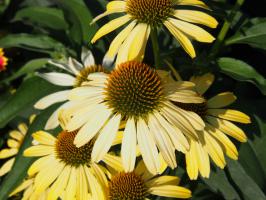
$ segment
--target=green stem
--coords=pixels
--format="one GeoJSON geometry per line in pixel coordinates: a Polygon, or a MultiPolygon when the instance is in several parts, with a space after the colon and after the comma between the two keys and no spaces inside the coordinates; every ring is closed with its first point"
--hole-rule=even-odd
{"type": "Polygon", "coordinates": [[[225,20],[221,30],[220,31],[214,44],[211,50],[210,56],[211,58],[215,58],[219,52],[222,45],[223,45],[224,41],[225,38],[230,28],[231,23],[237,12],[243,4],[246,1],[244,0],[237,0],[235,5],[234,6],[234,7],[228,16],[225,20]]]}
{"type": "Polygon", "coordinates": [[[155,63],[156,68],[158,68],[160,65],[161,64],[160,55],[159,47],[158,38],[157,28],[155,27],[153,27],[151,31],[151,40],[152,42],[153,52],[155,63]]]}

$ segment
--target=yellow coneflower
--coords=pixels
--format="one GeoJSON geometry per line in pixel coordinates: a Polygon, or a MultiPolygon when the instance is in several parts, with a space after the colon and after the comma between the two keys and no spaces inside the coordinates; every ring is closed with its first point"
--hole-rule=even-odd
{"type": "MultiPolygon", "coordinates": [[[[68,132],[63,130],[56,138],[47,132],[39,131],[33,134],[34,140],[38,142],[38,144],[29,148],[24,151],[24,155],[28,157],[41,157],[32,164],[28,171],[28,176],[35,176],[34,180],[33,191],[37,195],[47,190],[47,199],[57,199],[58,197],[62,197],[62,199],[70,200],[74,199],[78,200],[89,199],[104,199],[104,194],[98,180],[104,176],[104,171],[101,166],[91,161],[91,154],[94,140],[91,140],[82,147],[78,148],[73,144],[74,139],[78,131],[68,132]]],[[[118,168],[121,166],[115,164],[118,163],[118,158],[112,155],[107,154],[102,161],[113,168],[118,168]]]]}
{"type": "MultiPolygon", "coordinates": [[[[8,159],[3,165],[0,169],[0,176],[2,176],[8,173],[11,169],[15,161],[15,157],[17,154],[23,141],[28,129],[28,127],[26,123],[20,123],[17,128],[17,130],[13,130],[9,133],[9,137],[11,137],[7,140],[7,144],[8,148],[5,148],[0,151],[0,159],[8,159]]],[[[30,118],[29,123],[32,123],[35,117],[35,115],[32,115],[30,118]]]]}
{"type": "Polygon", "coordinates": [[[97,162],[101,160],[111,147],[112,142],[116,136],[119,125],[122,121],[126,123],[122,143],[121,151],[123,163],[126,171],[133,171],[136,157],[136,146],[138,145],[145,163],[150,171],[154,174],[158,173],[159,167],[158,148],[168,165],[172,168],[176,167],[175,149],[185,153],[189,149],[189,145],[186,137],[197,138],[195,129],[200,130],[204,129],[204,123],[200,117],[194,113],[186,111],[177,106],[172,102],[193,103],[202,103],[203,99],[190,89],[195,85],[190,82],[168,82],[164,75],[165,73],[155,71],[146,64],[133,61],[120,64],[110,75],[103,73],[95,73],[88,76],[91,81],[85,86],[73,89],[70,94],[70,102],[74,105],[64,110],[64,115],[71,119],[66,126],[66,130],[70,131],[79,130],[75,138],[74,143],[77,147],[81,147],[89,141],[96,135],[98,135],[92,151],[92,160],[97,162]]]}
{"type": "MultiPolygon", "coordinates": [[[[232,159],[237,160],[238,156],[238,152],[235,146],[227,136],[231,136],[241,142],[246,142],[247,138],[244,132],[230,121],[242,123],[246,124],[251,122],[249,116],[239,111],[231,109],[226,109],[225,107],[233,103],[236,99],[235,95],[230,92],[223,92],[207,100],[200,104],[186,104],[178,103],[177,105],[185,110],[194,112],[201,116],[205,123],[205,129],[202,131],[197,131],[197,133],[199,140],[193,140],[189,139],[190,149],[186,155],[186,159],[187,171],[190,179],[197,179],[199,172],[204,177],[209,177],[210,171],[210,164],[209,157],[213,160],[216,165],[221,168],[225,168],[226,162],[223,154],[225,154],[232,159]]],[[[208,73],[202,76],[192,77],[190,80],[196,84],[195,91],[202,97],[207,90],[211,85],[214,79],[213,75],[208,73]]]]}
{"type": "MultiPolygon", "coordinates": [[[[102,184],[105,189],[107,200],[121,200],[119,199],[128,200],[147,200],[151,199],[151,195],[166,197],[175,198],[180,198],[185,199],[191,197],[191,192],[190,190],[180,186],[178,186],[180,179],[175,176],[164,175],[160,176],[159,175],[155,176],[150,173],[149,172],[142,161],[140,161],[137,166],[134,170],[130,172],[120,171],[118,172],[114,170],[111,172],[109,181],[102,184]]],[[[165,168],[161,167],[162,173],[165,168]]]]}
{"type": "Polygon", "coordinates": [[[106,72],[103,66],[106,60],[103,60],[103,64],[98,66],[95,62],[92,52],[84,48],[83,47],[81,56],[82,64],[75,59],[70,57],[67,63],[63,63],[56,61],[50,61],[50,63],[59,68],[64,70],[65,73],[54,72],[42,73],[38,73],[38,75],[53,84],[67,87],[71,87],[48,95],[39,100],[34,106],[37,109],[43,110],[52,105],[60,102],[64,102],[51,116],[46,123],[45,130],[55,129],[59,124],[58,118],[58,114],[59,110],[68,106],[67,100],[69,91],[73,88],[81,86],[84,82],[89,80],[87,78],[90,73],[99,72],[106,72]]]}
{"type": "Polygon", "coordinates": [[[136,60],[141,61],[144,56],[146,46],[151,30],[160,27],[165,26],[174,37],[178,40],[180,44],[193,59],[196,55],[196,54],[190,39],[208,43],[213,42],[214,37],[207,32],[205,30],[194,24],[198,24],[207,26],[214,29],[217,25],[217,21],[209,15],[201,11],[189,10],[184,6],[194,6],[204,8],[208,8],[202,1],[196,0],[148,0],[115,0],[117,1],[112,1],[107,4],[107,11],[95,18],[93,22],[107,15],[115,13],[123,13],[124,15],[109,22],[99,29],[91,41],[93,43],[103,36],[128,23],[129,23],[116,37],[111,44],[107,56],[113,59],[117,53],[117,64],[130,60],[136,60]]]}
{"type": "Polygon", "coordinates": [[[8,63],[8,57],[7,59],[4,55],[4,52],[2,48],[0,48],[0,72],[6,70],[6,67],[8,63]]]}

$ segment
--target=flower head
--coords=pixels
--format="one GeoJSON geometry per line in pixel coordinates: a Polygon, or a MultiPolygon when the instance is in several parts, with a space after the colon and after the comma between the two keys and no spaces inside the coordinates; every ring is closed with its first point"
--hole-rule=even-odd
{"type": "MultiPolygon", "coordinates": [[[[92,198],[93,199],[103,199],[104,195],[100,184],[98,180],[104,175],[103,167],[91,161],[92,146],[95,140],[90,141],[80,148],[76,147],[73,143],[75,137],[78,131],[70,132],[63,130],[55,137],[48,133],[43,131],[39,131],[33,134],[33,138],[38,144],[28,148],[24,152],[24,156],[31,157],[41,157],[35,161],[28,170],[28,174],[30,177],[34,176],[33,193],[40,194],[47,190],[47,199],[57,199],[58,197],[62,197],[62,199],[75,199],[80,200],[92,198]]],[[[106,165],[116,168],[122,167],[116,165],[118,159],[114,156],[107,154],[103,160],[106,165]]]]}
{"type": "MultiPolygon", "coordinates": [[[[113,171],[111,174],[110,179],[105,187],[106,187],[107,195],[109,200],[118,200],[122,199],[127,200],[137,200],[150,199],[150,195],[174,198],[180,198],[185,199],[191,197],[191,192],[190,190],[180,186],[178,186],[180,179],[174,176],[157,176],[150,174],[148,170],[145,168],[144,164],[141,160],[137,166],[132,172],[128,172],[120,171],[119,172],[113,171]]],[[[164,171],[165,168],[161,168],[161,171],[164,171]]]]}
{"type": "Polygon", "coordinates": [[[191,103],[202,103],[203,99],[190,89],[195,85],[190,82],[180,82],[168,81],[167,76],[167,72],[159,72],[154,70],[145,64],[133,61],[129,61],[121,64],[109,75],[104,73],[95,73],[88,76],[91,81],[87,82],[85,86],[76,88],[71,91],[69,97],[72,105],[63,111],[64,116],[68,116],[69,121],[66,125],[66,130],[70,131],[79,130],[74,140],[74,144],[78,147],[82,146],[92,139],[96,135],[98,136],[95,141],[92,152],[92,160],[97,162],[101,160],[106,153],[110,149],[112,142],[116,136],[118,128],[122,121],[126,124],[122,141],[121,151],[123,163],[127,172],[134,170],[136,155],[136,146],[138,145],[145,163],[150,171],[154,174],[158,173],[160,164],[158,157],[159,153],[157,149],[161,152],[168,165],[173,168],[176,168],[175,149],[185,153],[189,147],[187,137],[195,138],[196,134],[195,129],[202,130],[205,125],[199,116],[191,112],[187,112],[179,107],[174,105],[174,102],[191,103]]]}
{"type": "MultiPolygon", "coordinates": [[[[213,160],[216,165],[221,168],[225,167],[226,163],[224,155],[225,154],[232,159],[236,160],[238,157],[238,150],[228,137],[230,136],[241,142],[246,142],[247,138],[244,132],[230,121],[247,124],[250,123],[250,118],[245,114],[236,110],[223,108],[233,103],[236,99],[235,95],[230,92],[223,92],[207,100],[200,104],[184,104],[180,103],[177,105],[185,110],[195,112],[204,120],[205,126],[204,131],[197,131],[197,133],[199,140],[192,140],[188,139],[190,144],[190,148],[186,155],[187,172],[191,179],[197,179],[199,172],[204,177],[209,177],[210,171],[210,164],[209,157],[213,160]]],[[[213,74],[204,74],[206,75],[191,78],[191,81],[196,84],[195,90],[202,98],[204,94],[211,85],[214,79],[213,74]]]]}
{"type": "Polygon", "coordinates": [[[204,25],[214,29],[217,25],[217,21],[209,15],[201,11],[189,10],[186,7],[182,8],[182,6],[196,6],[205,9],[209,8],[201,1],[179,0],[180,1],[170,0],[120,0],[118,1],[113,1],[107,4],[107,11],[95,18],[93,22],[107,15],[115,13],[124,13],[124,15],[113,20],[106,24],[96,33],[91,42],[93,43],[103,36],[128,23],[128,24],[116,37],[111,44],[107,56],[112,60],[117,54],[117,64],[130,60],[136,60],[141,61],[144,56],[146,46],[151,30],[155,28],[159,28],[165,26],[173,36],[177,39],[180,44],[189,55],[193,58],[197,55],[196,54],[190,39],[208,43],[213,42],[214,37],[200,27],[194,24],[204,25]]]}
{"type": "MultiPolygon", "coordinates": [[[[49,95],[44,97],[35,103],[34,107],[42,110],[56,103],[64,102],[51,116],[48,120],[44,129],[48,130],[56,128],[59,124],[58,118],[58,114],[59,110],[70,105],[67,101],[69,91],[73,88],[81,86],[84,82],[89,81],[87,78],[89,74],[96,72],[107,72],[103,65],[99,65],[95,64],[94,58],[91,51],[84,48],[81,57],[82,63],[81,63],[74,59],[70,57],[67,63],[65,63],[50,61],[50,63],[59,68],[64,70],[65,73],[52,72],[46,73],[39,73],[38,75],[51,83],[56,85],[68,87],[67,89],[53,93],[49,95]]],[[[105,61],[103,59],[103,64],[105,61]]]]}
{"type": "Polygon", "coordinates": [[[8,60],[4,55],[4,52],[2,48],[0,48],[0,72],[6,70],[6,67],[8,63],[7,64],[8,60]]]}

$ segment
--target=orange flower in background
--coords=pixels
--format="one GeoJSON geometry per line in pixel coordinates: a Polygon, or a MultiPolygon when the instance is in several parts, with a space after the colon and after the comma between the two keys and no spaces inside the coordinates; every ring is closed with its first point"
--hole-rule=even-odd
{"type": "Polygon", "coordinates": [[[6,67],[8,60],[4,55],[4,52],[2,48],[0,48],[0,72],[6,70],[6,67]]]}

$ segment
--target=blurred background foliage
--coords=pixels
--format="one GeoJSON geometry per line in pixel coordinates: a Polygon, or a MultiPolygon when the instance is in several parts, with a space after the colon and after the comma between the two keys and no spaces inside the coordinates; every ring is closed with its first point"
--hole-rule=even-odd
{"type": "MultiPolygon", "coordinates": [[[[167,173],[182,175],[182,184],[190,188],[193,192],[192,199],[201,200],[225,199],[230,200],[266,200],[266,194],[266,71],[265,67],[266,45],[266,19],[265,15],[266,1],[262,0],[257,1],[249,0],[205,0],[212,9],[211,14],[219,20],[219,27],[211,33],[217,37],[215,44],[196,44],[197,58],[192,61],[184,52],[176,41],[168,34],[160,34],[160,46],[162,59],[170,62],[181,75],[187,80],[191,75],[212,72],[216,77],[215,83],[207,93],[211,96],[222,91],[232,91],[238,96],[238,100],[233,106],[250,115],[253,123],[248,126],[243,127],[249,138],[248,142],[238,146],[240,155],[238,161],[227,160],[228,165],[223,171],[213,165],[210,179],[202,179],[190,182],[184,170],[184,158],[178,154],[180,167],[175,171],[168,170],[167,173]]],[[[58,59],[70,56],[80,59],[81,46],[86,46],[92,50],[99,64],[107,49],[114,34],[110,34],[91,47],[90,40],[98,28],[97,24],[89,25],[92,18],[103,12],[107,1],[100,0],[0,0],[0,47],[4,48],[6,54],[9,59],[8,69],[0,74],[0,147],[2,147],[8,135],[8,131],[15,128],[19,122],[26,121],[30,113],[38,113],[33,109],[33,105],[38,99],[59,89],[59,88],[35,76],[34,72],[38,70],[45,71],[52,67],[47,64],[48,59],[58,59]]],[[[6,200],[9,193],[25,178],[27,169],[34,160],[22,157],[23,150],[31,144],[31,134],[35,131],[43,128],[48,116],[59,105],[55,105],[40,113],[30,127],[12,170],[6,177],[0,179],[0,200],[6,200]]],[[[153,57],[149,41],[145,62],[153,65],[153,57]]],[[[99,25],[105,24],[112,16],[100,21],[99,25]]],[[[171,70],[165,64],[164,69],[171,70]]]]}

